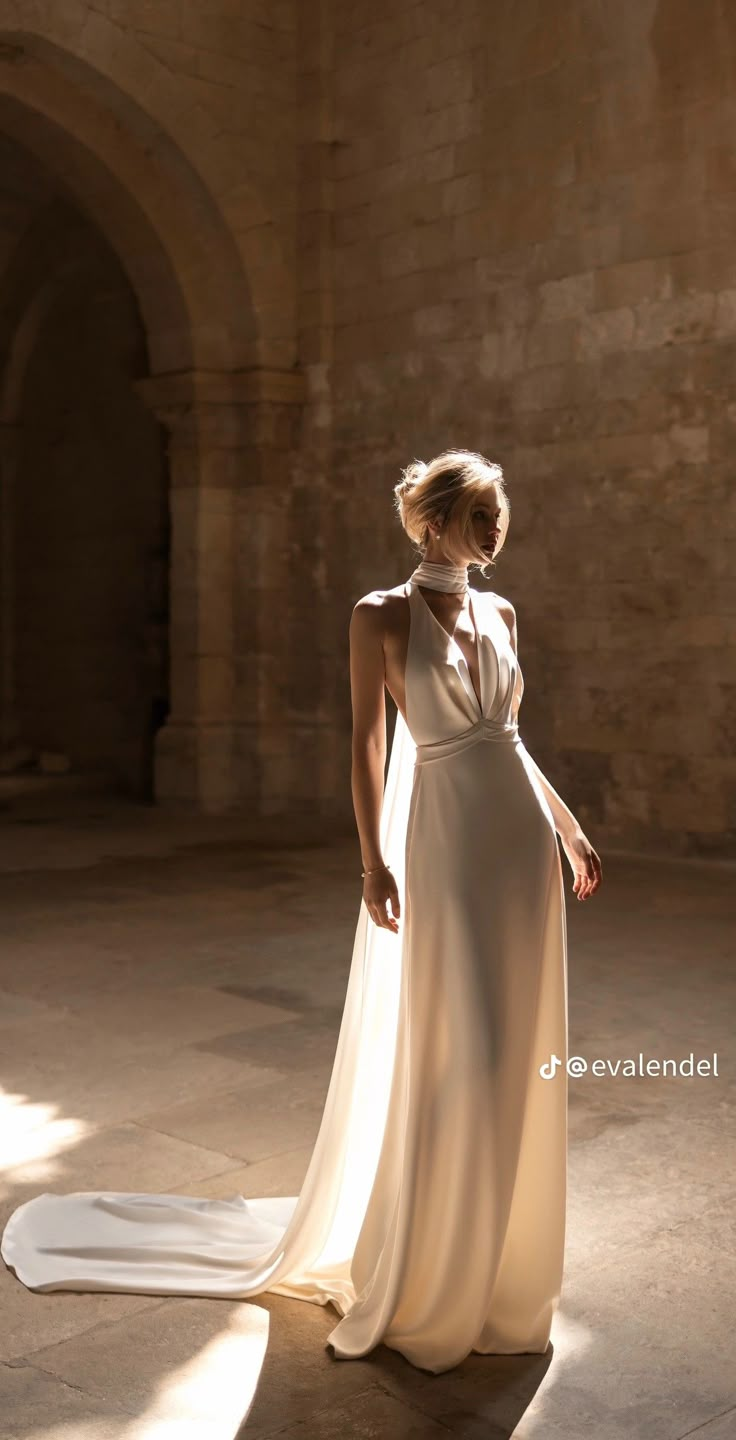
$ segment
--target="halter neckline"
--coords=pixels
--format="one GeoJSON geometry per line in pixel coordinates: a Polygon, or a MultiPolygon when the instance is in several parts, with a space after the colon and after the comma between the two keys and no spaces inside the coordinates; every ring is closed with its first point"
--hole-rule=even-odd
{"type": "Polygon", "coordinates": [[[413,584],[448,593],[467,593],[469,588],[468,579],[468,566],[450,562],[446,563],[438,563],[422,560],[413,572],[410,578],[413,584]]]}

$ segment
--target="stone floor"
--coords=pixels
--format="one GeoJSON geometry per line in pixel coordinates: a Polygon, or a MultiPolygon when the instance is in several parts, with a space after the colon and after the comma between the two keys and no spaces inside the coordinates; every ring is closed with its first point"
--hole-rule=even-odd
{"type": "MultiPolygon", "coordinates": [[[[249,1303],[104,1295],[32,1295],[4,1267],[0,1276],[0,1435],[5,1440],[229,1440],[239,1436],[310,1440],[357,1437],[553,1440],[728,1440],[736,1435],[736,1385],[730,1345],[736,1295],[734,1005],[734,870],[724,866],[607,857],[605,887],[585,906],[568,894],[571,1053],[602,1058],[718,1056],[720,1077],[570,1079],[570,1191],[565,1283],[549,1352],[543,1357],[473,1357],[441,1377],[418,1371],[384,1346],[362,1361],[336,1361],[323,1343],[338,1318],[333,1310],[266,1294],[249,1303]]],[[[316,1134],[333,1058],[359,902],[358,853],[354,835],[326,845],[307,830],[272,823],[262,845],[241,821],[174,822],[156,812],[79,797],[72,811],[41,796],[35,803],[7,804],[0,833],[3,930],[0,958],[2,1224],[15,1205],[43,1189],[135,1188],[211,1196],[297,1194],[316,1134]]]]}

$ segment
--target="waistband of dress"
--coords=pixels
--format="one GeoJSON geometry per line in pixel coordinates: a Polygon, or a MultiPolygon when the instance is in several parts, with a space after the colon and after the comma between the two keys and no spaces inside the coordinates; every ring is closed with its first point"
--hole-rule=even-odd
{"type": "Polygon", "coordinates": [[[416,745],[416,764],[421,765],[430,761],[449,757],[485,739],[494,742],[509,743],[520,742],[518,722],[507,724],[485,717],[458,734],[436,742],[429,742],[416,745]]]}

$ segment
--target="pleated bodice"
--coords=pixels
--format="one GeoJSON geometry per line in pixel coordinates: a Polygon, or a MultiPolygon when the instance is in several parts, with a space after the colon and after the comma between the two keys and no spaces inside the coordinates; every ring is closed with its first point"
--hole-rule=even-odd
{"type": "Polygon", "coordinates": [[[518,732],[517,718],[524,684],[519,662],[511,644],[507,626],[497,608],[493,594],[470,589],[470,612],[475,625],[480,679],[480,701],[475,692],[467,661],[459,645],[435,616],[418,586],[409,580],[405,586],[411,612],[405,686],[407,723],[421,761],[425,747],[461,737],[513,738],[518,732]]]}

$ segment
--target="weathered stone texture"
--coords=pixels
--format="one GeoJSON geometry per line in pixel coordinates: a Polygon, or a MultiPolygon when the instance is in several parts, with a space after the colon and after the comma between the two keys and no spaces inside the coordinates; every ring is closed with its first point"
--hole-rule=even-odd
{"type": "Polygon", "coordinates": [[[334,86],[339,158],[335,183],[335,359],[333,409],[339,465],[336,478],[347,548],[334,573],[349,575],[351,593],[394,582],[414,564],[391,515],[390,487],[405,459],[457,444],[479,449],[504,465],[512,504],[511,534],[490,583],[516,603],[527,684],[523,731],[529,746],[600,844],[726,854],[736,848],[729,678],[736,628],[729,556],[735,533],[731,470],[736,195],[733,160],[722,138],[736,112],[732,64],[736,36],[720,5],[706,6],[694,24],[675,4],[610,10],[524,2],[509,7],[422,5],[422,45],[407,44],[407,16],[395,20],[367,5],[341,11],[334,86]],[[402,90],[408,117],[392,107],[392,129],[374,96],[402,90]],[[380,81],[362,65],[368,52],[380,53],[380,81]],[[439,175],[426,173],[429,157],[442,159],[439,175]]]}
{"type": "MultiPolygon", "coordinates": [[[[347,634],[352,601],[407,575],[416,558],[397,527],[390,490],[406,460],[461,444],[503,463],[512,505],[512,530],[489,584],[515,601],[526,682],[523,733],[530,748],[600,845],[733,855],[736,846],[732,660],[736,603],[730,560],[736,518],[731,474],[736,415],[732,395],[736,340],[736,165],[729,139],[736,123],[736,20],[724,0],[707,0],[695,14],[679,0],[618,7],[533,0],[494,6],[482,0],[216,1],[203,7],[188,0],[8,0],[0,9],[0,132],[33,161],[6,171],[0,254],[8,297],[29,225],[62,194],[117,257],[122,311],[138,318],[137,421],[127,440],[155,495],[154,421],[164,429],[170,498],[170,715],[156,742],[156,792],[163,802],[277,813],[296,808],[349,819],[350,710],[347,634]]],[[[37,655],[51,642],[13,576],[26,562],[8,543],[31,394],[19,383],[17,337],[25,321],[8,298],[4,429],[3,594],[26,613],[37,655]]],[[[42,742],[24,639],[5,619],[3,635],[3,743],[42,742]]],[[[137,546],[161,551],[161,513],[142,504],[137,546]]],[[[91,651],[110,728],[121,697],[91,651]]],[[[46,274],[41,253],[24,291],[32,308],[46,274]]],[[[24,501],[44,555],[43,512],[24,501]]],[[[65,499],[58,449],[48,480],[65,499]]],[[[52,723],[42,733],[46,750],[64,749],[52,723]]],[[[139,623],[118,670],[142,643],[139,623]]],[[[121,410],[104,431],[113,448],[121,410]]],[[[132,721],[119,743],[132,755],[132,721]]]]}

